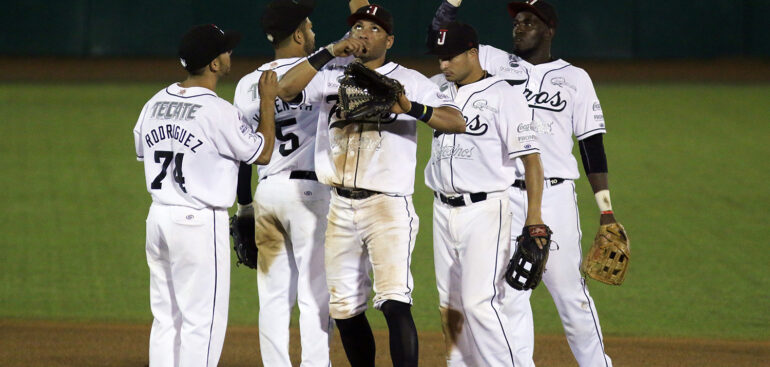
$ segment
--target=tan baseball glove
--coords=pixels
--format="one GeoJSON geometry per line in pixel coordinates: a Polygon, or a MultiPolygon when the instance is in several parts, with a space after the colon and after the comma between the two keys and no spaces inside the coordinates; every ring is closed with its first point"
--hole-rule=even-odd
{"type": "Polygon", "coordinates": [[[591,248],[590,248],[581,265],[581,270],[583,274],[598,281],[611,285],[622,285],[629,265],[630,255],[629,239],[623,226],[619,223],[612,223],[600,226],[591,248]]]}

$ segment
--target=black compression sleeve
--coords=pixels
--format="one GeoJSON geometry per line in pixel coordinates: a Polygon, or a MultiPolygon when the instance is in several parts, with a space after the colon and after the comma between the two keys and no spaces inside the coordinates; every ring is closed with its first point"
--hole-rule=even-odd
{"type": "Polygon", "coordinates": [[[583,164],[584,170],[586,174],[597,173],[604,173],[608,172],[607,162],[603,142],[603,134],[596,134],[579,141],[580,152],[583,164]]]}
{"type": "Polygon", "coordinates": [[[246,205],[252,202],[251,180],[252,172],[252,166],[241,162],[239,167],[237,189],[237,202],[242,205],[246,205]]]}

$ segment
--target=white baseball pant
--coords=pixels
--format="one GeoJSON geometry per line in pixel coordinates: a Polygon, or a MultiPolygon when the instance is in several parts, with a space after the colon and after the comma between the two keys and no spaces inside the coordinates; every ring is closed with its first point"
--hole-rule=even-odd
{"type": "Polygon", "coordinates": [[[504,281],[504,272],[512,253],[510,246],[510,216],[508,195],[505,191],[488,195],[488,199],[464,206],[453,207],[434,198],[433,215],[433,232],[435,269],[442,323],[447,350],[448,366],[514,366],[513,356],[508,340],[512,326],[502,311],[504,293],[512,291],[504,281]]]}
{"type": "Polygon", "coordinates": [[[410,269],[411,257],[419,227],[419,219],[414,209],[411,196],[392,196],[380,194],[363,199],[351,199],[342,197],[332,190],[326,237],[325,264],[330,297],[330,314],[335,319],[347,319],[366,311],[368,297],[372,289],[372,280],[369,275],[369,270],[373,273],[374,306],[377,310],[387,299],[412,304],[413,278],[410,269]]]}
{"type": "Polygon", "coordinates": [[[149,361],[151,367],[178,366],[216,366],[220,357],[226,331],[229,301],[230,273],[230,250],[228,216],[226,209],[195,209],[179,206],[170,206],[152,203],[146,222],[146,253],[150,274],[150,300],[152,313],[154,317],[150,336],[149,361]]]}
{"type": "Polygon", "coordinates": [[[259,316],[259,336],[262,361],[265,366],[290,367],[289,344],[289,327],[293,306],[298,303],[302,367],[329,367],[329,344],[332,326],[329,316],[329,298],[324,269],[324,237],[330,194],[329,187],[312,180],[289,178],[289,172],[282,172],[259,182],[255,197],[256,240],[259,250],[257,276],[260,311],[259,316]]]}
{"type": "MultiPolygon", "coordinates": [[[[594,302],[589,293],[579,268],[582,256],[580,222],[574,181],[567,180],[557,185],[553,185],[546,179],[542,201],[542,220],[553,230],[551,249],[545,271],[542,279],[553,299],[562,322],[569,345],[580,367],[612,367],[611,358],[605,354],[602,333],[594,302]]],[[[513,210],[512,231],[512,243],[524,224],[527,205],[527,191],[512,187],[510,196],[513,210]]],[[[506,298],[506,312],[511,320],[532,319],[532,312],[529,300],[530,292],[516,292],[515,296],[506,298]]],[[[528,341],[528,345],[520,348],[531,356],[534,346],[533,331],[517,328],[522,334],[513,338],[515,342],[522,343],[528,341]]],[[[526,360],[526,354],[520,358],[526,360]]]]}

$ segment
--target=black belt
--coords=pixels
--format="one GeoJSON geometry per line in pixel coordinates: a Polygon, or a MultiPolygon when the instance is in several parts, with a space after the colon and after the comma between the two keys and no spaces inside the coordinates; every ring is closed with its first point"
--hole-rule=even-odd
{"type": "Polygon", "coordinates": [[[295,170],[297,171],[292,171],[289,178],[292,179],[300,179],[318,181],[316,174],[314,171],[309,171],[295,170]]]}
{"type": "Polygon", "coordinates": [[[381,194],[381,192],[374,191],[365,189],[353,189],[338,187],[333,187],[338,195],[350,199],[363,199],[368,198],[374,195],[381,194]]]}
{"type": "MultiPolygon", "coordinates": [[[[469,204],[465,202],[464,196],[461,195],[452,197],[448,197],[443,194],[434,191],[434,196],[438,198],[443,203],[455,207],[465,206],[469,204]]],[[[469,196],[471,203],[474,203],[486,200],[487,198],[487,193],[483,192],[478,193],[473,193],[469,194],[469,196]]]]}
{"type": "MultiPolygon", "coordinates": [[[[566,179],[560,178],[546,178],[545,181],[548,181],[552,187],[553,186],[558,185],[566,181],[566,179]]],[[[526,189],[526,185],[524,180],[517,180],[519,179],[515,180],[512,186],[519,189],[524,190],[526,189]]]]}

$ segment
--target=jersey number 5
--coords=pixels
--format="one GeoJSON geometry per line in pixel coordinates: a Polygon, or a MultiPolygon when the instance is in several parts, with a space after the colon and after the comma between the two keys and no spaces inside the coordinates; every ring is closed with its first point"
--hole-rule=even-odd
{"type": "Polygon", "coordinates": [[[185,186],[184,188],[185,179],[182,172],[182,165],[184,154],[182,153],[178,153],[174,156],[173,151],[155,151],[154,158],[156,163],[161,163],[161,158],[163,161],[161,170],[151,184],[151,189],[162,189],[162,181],[166,176],[168,167],[170,164],[173,157],[174,163],[173,178],[183,192],[187,193],[185,186]]]}
{"type": "Polygon", "coordinates": [[[296,134],[292,133],[283,134],[283,127],[290,126],[297,124],[296,118],[290,118],[290,119],[278,121],[275,122],[276,131],[275,132],[276,138],[280,141],[284,143],[279,146],[279,151],[281,155],[285,157],[289,155],[293,152],[298,149],[299,145],[299,138],[296,134]],[[290,145],[290,148],[286,147],[290,145]]]}

